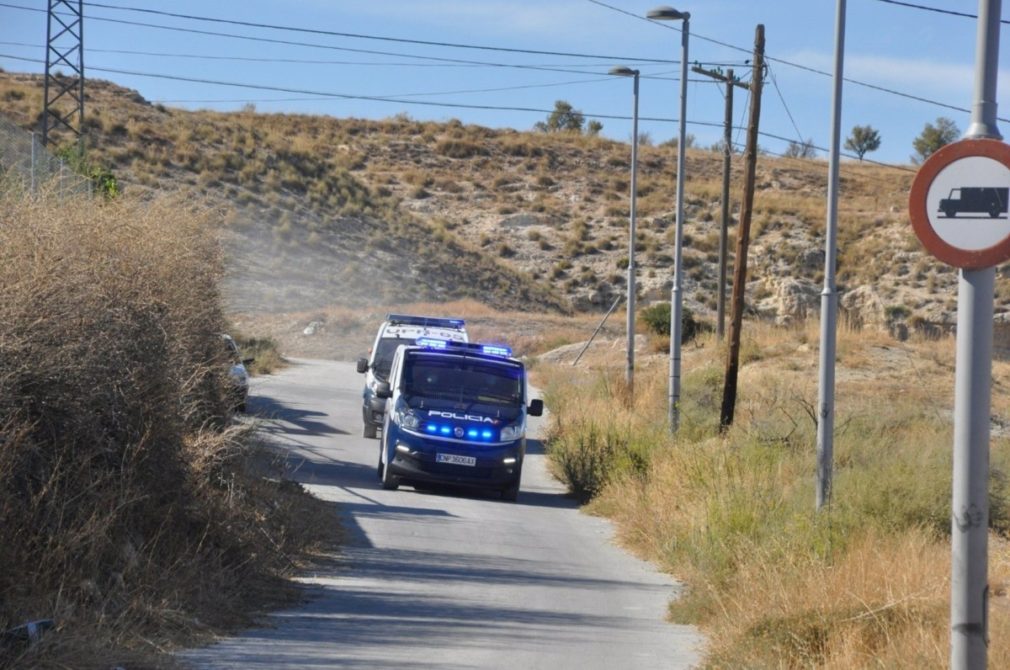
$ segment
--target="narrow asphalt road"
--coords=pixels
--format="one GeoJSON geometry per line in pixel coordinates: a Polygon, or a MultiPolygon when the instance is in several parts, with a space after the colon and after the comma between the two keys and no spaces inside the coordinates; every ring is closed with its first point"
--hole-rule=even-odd
{"type": "Polygon", "coordinates": [[[331,569],[303,576],[309,596],[302,606],[270,615],[263,626],[179,656],[197,668],[432,668],[657,669],[688,668],[699,662],[702,640],[694,628],[664,622],[667,603],[678,591],[673,580],[615,547],[609,522],[580,513],[561,486],[547,474],[539,441],[530,442],[518,503],[502,502],[496,494],[437,490],[420,492],[406,485],[397,491],[383,491],[377,479],[378,441],[361,437],[360,398],[362,379],[349,363],[300,359],[279,374],[255,380],[249,409],[261,417],[263,431],[289,455],[294,477],[316,495],[335,504],[335,518],[320,518],[319,523],[342,523],[348,531],[347,543],[331,569]]]}

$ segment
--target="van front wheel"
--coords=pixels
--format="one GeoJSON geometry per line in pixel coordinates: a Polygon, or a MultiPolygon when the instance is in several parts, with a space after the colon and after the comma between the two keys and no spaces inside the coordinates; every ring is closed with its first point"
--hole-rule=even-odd
{"type": "Polygon", "coordinates": [[[501,490],[501,499],[510,502],[516,502],[517,500],[520,488],[520,483],[518,479],[513,484],[501,490]]]}
{"type": "Polygon", "coordinates": [[[390,473],[388,464],[382,463],[380,454],[379,473],[382,488],[385,490],[397,490],[400,483],[399,477],[394,476],[390,473]]]}

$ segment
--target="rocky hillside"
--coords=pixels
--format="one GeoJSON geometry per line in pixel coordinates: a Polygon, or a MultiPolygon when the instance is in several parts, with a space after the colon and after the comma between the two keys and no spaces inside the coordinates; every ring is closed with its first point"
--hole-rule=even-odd
{"type": "MultiPolygon", "coordinates": [[[[88,82],[87,132],[90,157],[114,169],[127,193],[169,188],[188,190],[231,212],[227,231],[232,256],[230,290],[235,310],[302,310],[330,305],[358,305],[470,297],[508,308],[602,310],[625,289],[630,148],[626,143],[575,135],[497,130],[451,122],[417,122],[404,115],[381,121],[281,114],[191,112],[150,105],[137,93],[95,80],[88,82]]],[[[936,329],[953,322],[956,274],[924,255],[907,222],[907,193],[914,171],[845,162],[841,171],[839,280],[844,308],[853,323],[885,325],[899,334],[907,329],[936,329]]],[[[749,310],[782,323],[817,314],[822,277],[827,168],[825,161],[759,157],[748,291],[749,310]]],[[[689,148],[686,158],[684,266],[686,305],[705,316],[715,313],[722,155],[689,148]]],[[[644,146],[640,152],[638,191],[639,230],[636,249],[642,300],[668,299],[672,270],[676,148],[644,146]]],[[[37,77],[0,74],[0,111],[28,129],[37,122],[42,87],[37,77]]],[[[1010,279],[998,278],[998,312],[1010,309],[1010,279]]],[[[734,214],[739,212],[742,160],[736,158],[733,175],[734,214]]]]}

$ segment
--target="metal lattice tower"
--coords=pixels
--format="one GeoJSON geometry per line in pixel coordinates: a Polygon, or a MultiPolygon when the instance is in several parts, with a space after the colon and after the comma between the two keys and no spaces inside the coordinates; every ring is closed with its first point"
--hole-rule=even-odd
{"type": "Polygon", "coordinates": [[[83,22],[83,0],[48,0],[47,32],[44,89],[44,106],[42,122],[42,143],[48,145],[50,131],[63,127],[73,133],[79,144],[83,143],[84,95],[83,22]],[[70,73],[56,75],[53,70],[58,67],[66,67],[70,73]]]}

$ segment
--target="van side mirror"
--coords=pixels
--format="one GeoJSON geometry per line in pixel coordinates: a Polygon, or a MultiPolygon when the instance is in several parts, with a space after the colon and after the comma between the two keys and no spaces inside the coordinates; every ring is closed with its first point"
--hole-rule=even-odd
{"type": "Polygon", "coordinates": [[[356,371],[359,373],[363,373],[367,372],[368,368],[368,360],[365,358],[358,358],[356,365],[356,371]]]}
{"type": "Polygon", "coordinates": [[[388,382],[379,382],[375,388],[375,397],[382,399],[387,399],[392,397],[392,391],[388,382]]]}
{"type": "Polygon", "coordinates": [[[541,416],[543,412],[543,401],[540,399],[534,399],[530,401],[527,411],[528,415],[533,416],[541,416]]]}

